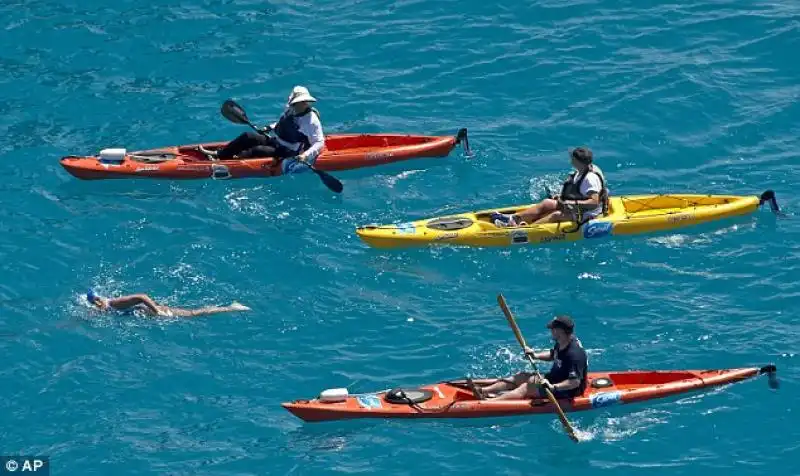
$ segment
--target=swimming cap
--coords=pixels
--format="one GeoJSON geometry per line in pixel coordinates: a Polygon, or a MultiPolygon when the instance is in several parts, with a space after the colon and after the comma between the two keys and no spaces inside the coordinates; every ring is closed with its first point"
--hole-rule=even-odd
{"type": "Polygon", "coordinates": [[[89,289],[86,295],[86,297],[87,301],[91,304],[95,304],[94,301],[98,296],[96,295],[92,289],[89,289]]]}

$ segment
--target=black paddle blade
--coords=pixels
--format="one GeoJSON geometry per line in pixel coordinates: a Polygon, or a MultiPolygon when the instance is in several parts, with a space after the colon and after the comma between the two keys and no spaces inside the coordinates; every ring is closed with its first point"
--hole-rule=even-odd
{"type": "Polygon", "coordinates": [[[343,189],[343,184],[337,179],[331,175],[326,172],[317,169],[312,165],[306,162],[301,162],[309,168],[318,175],[327,188],[336,193],[341,193],[343,189]]]}
{"type": "Polygon", "coordinates": [[[324,184],[332,191],[336,193],[341,193],[343,190],[343,184],[339,180],[325,172],[315,169],[313,169],[318,175],[324,184]]]}
{"type": "Polygon", "coordinates": [[[223,103],[221,109],[221,113],[225,118],[234,123],[241,124],[251,124],[243,108],[230,98],[223,103]]]}

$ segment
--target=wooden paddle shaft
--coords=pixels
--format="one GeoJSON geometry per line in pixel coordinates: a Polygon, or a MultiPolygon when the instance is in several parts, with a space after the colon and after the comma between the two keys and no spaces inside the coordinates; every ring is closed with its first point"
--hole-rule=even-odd
{"type": "MultiPolygon", "coordinates": [[[[527,347],[525,340],[511,312],[507,306],[503,296],[499,293],[498,298],[498,302],[506,317],[517,339],[524,351],[527,347]]],[[[559,418],[571,439],[576,442],[578,441],[573,429],[557,400],[549,388],[543,386],[547,396],[556,409],[559,418]]],[[[533,367],[538,378],[541,380],[542,378],[534,361],[533,357],[526,353],[526,356],[533,367]]]]}

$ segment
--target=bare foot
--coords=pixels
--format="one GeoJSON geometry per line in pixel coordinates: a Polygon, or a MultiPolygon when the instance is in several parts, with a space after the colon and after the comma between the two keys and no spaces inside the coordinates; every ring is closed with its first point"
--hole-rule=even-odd
{"type": "Polygon", "coordinates": [[[251,308],[242,304],[238,302],[235,301],[231,303],[229,307],[233,310],[238,311],[247,311],[251,310],[251,308]]]}

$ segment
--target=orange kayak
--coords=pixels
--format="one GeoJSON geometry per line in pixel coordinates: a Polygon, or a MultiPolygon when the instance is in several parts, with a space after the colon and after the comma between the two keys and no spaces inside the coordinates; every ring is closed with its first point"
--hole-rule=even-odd
{"type": "MultiPolygon", "coordinates": [[[[546,399],[520,400],[508,400],[476,399],[465,380],[453,380],[411,389],[407,388],[365,394],[349,395],[345,389],[331,389],[321,393],[320,397],[310,400],[297,400],[281,405],[300,419],[309,422],[364,418],[463,418],[494,417],[549,413],[555,413],[555,407],[546,399]]],[[[771,386],[777,369],[773,364],[759,368],[746,368],[713,370],[590,372],[587,388],[582,396],[558,401],[565,412],[588,410],[667,397],[711,387],[737,382],[763,374],[769,374],[771,386]]],[[[492,379],[475,379],[474,384],[478,386],[488,385],[497,381],[492,379]]]]}
{"type": "MultiPolygon", "coordinates": [[[[270,157],[212,161],[196,149],[196,144],[128,152],[123,149],[109,149],[107,153],[91,156],[64,156],[59,163],[72,175],[80,179],[88,180],[122,178],[195,179],[225,179],[278,176],[283,174],[280,161],[270,157]]],[[[468,149],[467,130],[462,128],[455,136],[432,136],[389,134],[334,134],[326,136],[326,145],[314,164],[316,168],[323,171],[339,171],[376,166],[423,157],[446,157],[456,145],[464,141],[468,149]]],[[[212,150],[224,146],[223,142],[201,144],[206,148],[212,150]]]]}

